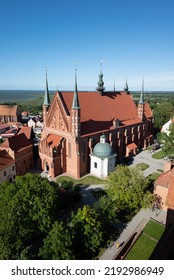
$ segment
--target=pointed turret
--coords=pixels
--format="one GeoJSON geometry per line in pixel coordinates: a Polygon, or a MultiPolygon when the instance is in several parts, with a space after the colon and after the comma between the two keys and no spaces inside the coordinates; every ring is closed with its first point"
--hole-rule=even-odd
{"type": "Polygon", "coordinates": [[[51,104],[50,99],[48,87],[47,71],[46,69],[46,85],[44,98],[43,107],[43,123],[45,127],[47,124],[47,114],[50,104],[51,104]]]}
{"type": "Polygon", "coordinates": [[[73,98],[72,109],[80,109],[79,101],[78,97],[77,82],[77,71],[75,68],[75,87],[74,94],[73,98]]]}
{"type": "Polygon", "coordinates": [[[127,92],[129,91],[128,82],[127,81],[127,77],[126,80],[124,88],[124,91],[127,92]]]}
{"type": "Polygon", "coordinates": [[[78,96],[77,81],[77,69],[75,69],[75,87],[73,99],[71,111],[72,123],[72,135],[75,136],[79,136],[80,134],[80,105],[78,96]]]}
{"type": "Polygon", "coordinates": [[[142,85],[142,90],[140,96],[139,104],[144,104],[144,80],[143,78],[142,85]]]}
{"type": "Polygon", "coordinates": [[[45,92],[44,101],[43,105],[45,106],[49,106],[50,104],[50,99],[48,87],[47,70],[46,73],[46,87],[45,92]]]}
{"type": "Polygon", "coordinates": [[[138,103],[138,115],[141,120],[143,120],[144,112],[144,80],[143,78],[142,85],[142,90],[140,95],[140,99],[138,103]]]}
{"type": "Polygon", "coordinates": [[[100,65],[101,67],[99,75],[99,79],[97,85],[98,85],[96,89],[96,90],[100,92],[101,96],[105,89],[104,84],[103,78],[102,67],[102,65],[103,61],[101,61],[100,65]]]}

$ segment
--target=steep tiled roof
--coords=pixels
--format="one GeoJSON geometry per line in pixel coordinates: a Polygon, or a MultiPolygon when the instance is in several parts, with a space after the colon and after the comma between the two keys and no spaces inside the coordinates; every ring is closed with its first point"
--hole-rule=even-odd
{"type": "Polygon", "coordinates": [[[22,149],[31,145],[30,141],[27,138],[23,132],[22,134],[18,134],[11,137],[10,138],[6,138],[5,140],[0,146],[1,150],[3,148],[9,148],[14,151],[16,152],[22,149]]]}
{"type": "Polygon", "coordinates": [[[4,150],[3,150],[1,151],[0,152],[0,170],[5,168],[7,166],[13,163],[14,163],[14,159],[4,150]]]}
{"type": "Polygon", "coordinates": [[[168,191],[165,203],[167,207],[172,208],[174,208],[174,168],[172,168],[172,169],[166,172],[161,174],[156,180],[155,182],[155,186],[158,186],[163,187],[168,189],[168,191]]]}
{"type": "Polygon", "coordinates": [[[18,105],[0,105],[0,116],[16,116],[17,114],[18,105]]]}
{"type": "Polygon", "coordinates": [[[155,181],[155,186],[158,186],[156,185],[166,188],[168,188],[169,183],[172,181],[174,182],[174,168],[172,168],[172,169],[168,171],[161,174],[155,181]]]}
{"type": "Polygon", "coordinates": [[[137,145],[135,143],[131,143],[127,145],[127,146],[130,151],[137,148],[137,145]]]}
{"type": "MultiPolygon", "coordinates": [[[[124,121],[128,125],[135,123],[142,122],[138,117],[137,108],[131,96],[124,92],[104,92],[102,96],[96,91],[94,92],[78,92],[79,103],[81,111],[81,126],[82,134],[85,134],[98,131],[103,130],[111,129],[113,125],[113,119],[118,118],[124,125],[124,121]]],[[[72,106],[73,98],[73,92],[59,92],[63,100],[67,110],[70,112],[72,106]]]]}
{"type": "Polygon", "coordinates": [[[147,119],[148,118],[154,117],[153,116],[153,114],[151,109],[148,103],[146,101],[144,104],[144,113],[147,119]]]}
{"type": "Polygon", "coordinates": [[[21,129],[18,134],[20,134],[24,133],[28,140],[31,140],[33,135],[33,132],[31,127],[23,126],[22,125],[21,129]]]}

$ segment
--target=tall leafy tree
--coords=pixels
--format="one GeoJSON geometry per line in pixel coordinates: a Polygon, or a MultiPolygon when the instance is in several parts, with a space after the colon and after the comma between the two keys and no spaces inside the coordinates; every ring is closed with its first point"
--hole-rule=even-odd
{"type": "Polygon", "coordinates": [[[52,229],[44,241],[44,245],[43,246],[40,250],[39,255],[42,259],[49,260],[49,259],[54,260],[66,260],[75,259],[75,257],[73,251],[73,240],[71,231],[70,227],[66,225],[62,222],[58,223],[57,220],[54,224],[52,229]]]}
{"type": "Polygon", "coordinates": [[[174,113],[174,107],[172,103],[166,101],[159,104],[156,104],[153,111],[154,115],[154,125],[159,131],[165,123],[171,118],[174,113]]]}
{"type": "Polygon", "coordinates": [[[53,228],[50,232],[47,237],[44,241],[44,244],[40,251],[39,255],[44,259],[59,259],[63,260],[68,259],[92,259],[97,254],[103,240],[103,233],[101,224],[96,213],[88,206],[84,206],[82,209],[78,209],[77,213],[72,212],[72,216],[66,224],[62,222],[55,222],[53,228]]]}
{"type": "Polygon", "coordinates": [[[95,256],[99,249],[102,243],[103,239],[103,233],[102,226],[97,214],[88,206],[86,204],[83,208],[78,210],[76,214],[73,213],[72,216],[71,224],[70,224],[73,237],[73,243],[76,259],[91,259],[95,256]]]}
{"type": "Polygon", "coordinates": [[[14,183],[4,183],[0,185],[0,256],[1,259],[17,259],[22,251],[36,239],[48,233],[56,216],[56,212],[58,209],[60,204],[57,191],[56,186],[51,184],[46,178],[42,178],[38,175],[26,174],[25,176],[17,177],[14,183]]]}
{"type": "Polygon", "coordinates": [[[166,154],[174,154],[174,124],[171,124],[170,128],[169,129],[169,134],[167,135],[166,133],[162,133],[161,136],[163,144],[164,144],[163,149],[166,154]]]}
{"type": "Polygon", "coordinates": [[[107,205],[109,205],[109,208],[106,206],[106,210],[105,213],[110,220],[123,218],[129,217],[129,215],[134,213],[142,207],[146,208],[147,207],[151,206],[153,199],[153,195],[147,190],[148,184],[148,180],[135,168],[130,168],[126,166],[118,165],[115,171],[110,174],[107,181],[106,190],[107,196],[103,197],[96,205],[96,211],[99,213],[103,211],[103,205],[107,205]]]}

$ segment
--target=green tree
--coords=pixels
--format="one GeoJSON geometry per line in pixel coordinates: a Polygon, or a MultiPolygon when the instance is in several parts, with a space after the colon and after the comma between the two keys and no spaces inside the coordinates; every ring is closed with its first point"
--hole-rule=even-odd
{"type": "Polygon", "coordinates": [[[103,234],[102,225],[99,219],[97,214],[88,206],[84,206],[83,208],[78,210],[76,214],[74,214],[73,212],[70,227],[71,225],[71,230],[73,238],[73,243],[75,255],[76,259],[91,259],[95,256],[99,249],[102,243],[103,239],[103,234]]]}
{"type": "Polygon", "coordinates": [[[25,248],[31,245],[34,240],[48,233],[55,218],[60,204],[56,185],[52,185],[46,178],[42,178],[38,175],[26,174],[25,176],[17,177],[14,183],[4,183],[0,185],[0,255],[0,259],[17,259],[25,248]]]}
{"type": "Polygon", "coordinates": [[[70,227],[66,225],[62,222],[58,223],[57,220],[54,224],[52,229],[49,233],[47,237],[44,241],[44,245],[43,246],[40,250],[39,255],[42,259],[49,260],[66,260],[75,259],[75,257],[73,253],[73,240],[70,227]]]}
{"type": "MultiPolygon", "coordinates": [[[[97,212],[102,213],[103,210],[101,209],[104,204],[109,205],[109,210],[107,206],[108,216],[109,220],[118,219],[116,218],[124,220],[128,218],[142,207],[145,208],[151,206],[153,199],[153,195],[147,190],[148,186],[148,179],[145,178],[140,171],[135,168],[130,168],[126,166],[118,165],[115,171],[110,174],[107,181],[106,188],[107,196],[101,199],[96,206],[97,212]]],[[[106,211],[105,212],[107,215],[106,211]]]]}
{"type": "Polygon", "coordinates": [[[47,237],[44,241],[44,245],[40,250],[39,256],[45,259],[59,259],[63,260],[68,259],[91,259],[96,256],[103,240],[103,234],[101,222],[99,221],[98,216],[89,206],[85,206],[81,209],[78,209],[77,213],[73,212],[70,220],[65,224],[62,222],[55,222],[53,228],[50,232],[47,237]]]}
{"type": "Polygon", "coordinates": [[[155,106],[153,111],[154,115],[154,126],[159,130],[161,129],[164,124],[165,123],[169,120],[174,113],[174,107],[172,103],[166,101],[161,103],[155,106]]]}
{"type": "Polygon", "coordinates": [[[169,129],[169,133],[168,135],[165,133],[161,133],[161,138],[163,145],[164,143],[163,150],[167,155],[174,154],[174,124],[171,124],[169,129]]]}

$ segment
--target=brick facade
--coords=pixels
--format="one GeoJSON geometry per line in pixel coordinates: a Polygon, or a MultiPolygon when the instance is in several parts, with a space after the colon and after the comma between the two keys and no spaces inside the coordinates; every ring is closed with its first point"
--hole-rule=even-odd
{"type": "Polygon", "coordinates": [[[138,151],[152,143],[153,123],[153,115],[149,106],[146,102],[141,105],[141,112],[142,120],[139,116],[139,112],[129,92],[108,92],[101,94],[98,92],[78,92],[79,109],[72,106],[75,94],[77,99],[77,93],[69,92],[61,92],[57,91],[50,105],[43,105],[43,110],[44,128],[42,134],[41,141],[39,145],[39,153],[42,164],[42,169],[48,171],[51,176],[54,177],[65,172],[77,178],[78,178],[90,172],[90,155],[95,144],[100,141],[100,137],[104,132],[108,141],[117,155],[117,159],[134,154],[138,151]],[[57,138],[57,142],[48,143],[48,137],[53,137],[57,138]],[[129,144],[133,144],[133,150],[129,149],[132,146],[129,144]]]}

